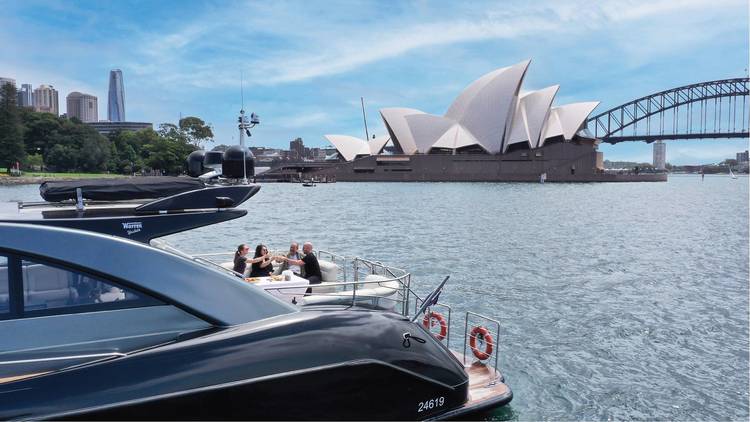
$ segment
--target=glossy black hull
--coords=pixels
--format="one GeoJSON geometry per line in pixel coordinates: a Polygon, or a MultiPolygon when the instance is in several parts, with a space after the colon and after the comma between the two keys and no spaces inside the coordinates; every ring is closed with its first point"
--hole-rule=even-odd
{"type": "Polygon", "coordinates": [[[434,418],[464,406],[468,397],[468,376],[450,352],[419,326],[395,314],[365,311],[306,311],[228,329],[115,359],[0,386],[0,419],[83,419],[110,420],[197,419],[290,420],[294,419],[403,420],[434,418]],[[405,332],[424,339],[425,343],[412,340],[407,348],[402,340],[405,332]],[[431,399],[435,405],[422,406],[431,399]]]}

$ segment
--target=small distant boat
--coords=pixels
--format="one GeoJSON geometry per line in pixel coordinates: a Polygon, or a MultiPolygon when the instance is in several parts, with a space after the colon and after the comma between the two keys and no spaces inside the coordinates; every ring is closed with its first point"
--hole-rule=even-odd
{"type": "Polygon", "coordinates": [[[737,179],[737,177],[732,171],[730,166],[729,168],[729,173],[731,178],[733,179],[737,179]]]}
{"type": "Polygon", "coordinates": [[[303,188],[304,187],[315,187],[316,185],[317,184],[313,181],[306,181],[302,183],[303,188]]]}

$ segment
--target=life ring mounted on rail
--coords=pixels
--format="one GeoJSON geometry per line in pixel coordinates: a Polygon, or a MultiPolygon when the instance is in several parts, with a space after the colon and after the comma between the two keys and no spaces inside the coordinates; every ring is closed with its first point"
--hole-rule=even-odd
{"type": "Polygon", "coordinates": [[[443,315],[437,312],[432,312],[432,311],[425,314],[423,321],[423,325],[437,340],[441,341],[446,338],[447,333],[448,329],[447,323],[443,315]],[[436,322],[440,327],[440,332],[436,334],[431,332],[431,327],[435,326],[436,322]]]}
{"type": "Polygon", "coordinates": [[[478,359],[483,360],[490,358],[494,349],[494,342],[489,330],[481,326],[474,326],[470,333],[470,342],[469,340],[470,347],[473,353],[478,359]],[[478,339],[480,343],[485,343],[482,351],[477,345],[478,339]]]}

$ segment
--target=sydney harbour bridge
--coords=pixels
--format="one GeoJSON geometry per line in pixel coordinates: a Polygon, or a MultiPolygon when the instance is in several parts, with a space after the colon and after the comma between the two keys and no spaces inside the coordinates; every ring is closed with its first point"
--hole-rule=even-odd
{"type": "Polygon", "coordinates": [[[659,92],[636,99],[598,114],[587,121],[587,129],[594,137],[611,144],[628,141],[641,141],[650,143],[655,141],[668,140],[749,138],[750,134],[750,100],[748,99],[750,78],[745,77],[704,82],[688,85],[659,92]]]}

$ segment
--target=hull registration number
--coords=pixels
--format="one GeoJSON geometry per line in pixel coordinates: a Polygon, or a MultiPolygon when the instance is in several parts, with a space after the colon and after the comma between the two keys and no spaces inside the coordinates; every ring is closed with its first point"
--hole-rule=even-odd
{"type": "Polygon", "coordinates": [[[441,396],[429,400],[418,402],[418,413],[427,411],[441,407],[445,405],[445,396],[441,396]]]}

